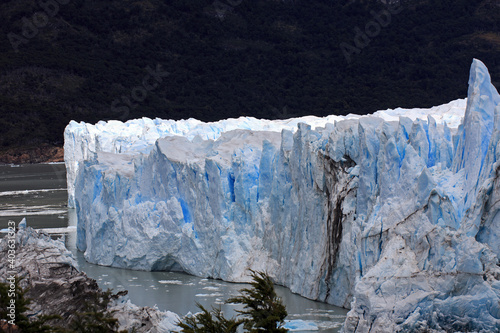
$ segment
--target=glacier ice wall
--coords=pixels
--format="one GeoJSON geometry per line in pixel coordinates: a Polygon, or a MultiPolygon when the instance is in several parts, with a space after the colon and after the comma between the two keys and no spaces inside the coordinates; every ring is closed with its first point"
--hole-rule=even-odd
{"type": "Polygon", "coordinates": [[[424,329],[494,331],[500,328],[499,235],[500,231],[498,159],[500,148],[500,96],[491,84],[487,69],[479,60],[473,60],[466,109],[463,100],[427,110],[387,110],[367,117],[349,116],[344,119],[307,118],[276,122],[244,118],[217,123],[171,122],[167,130],[160,130],[165,121],[141,119],[135,123],[105,122],[94,125],[71,123],[65,131],[69,180],[73,182],[73,195],[78,217],[78,246],[89,262],[118,267],[148,270],[180,270],[191,274],[233,281],[246,281],[248,268],[269,271],[277,282],[307,297],[350,308],[344,332],[419,331],[424,329]]]}
{"type": "MultiPolygon", "coordinates": [[[[98,152],[106,152],[118,154],[129,154],[149,153],[157,139],[168,136],[184,136],[191,140],[197,136],[203,139],[217,139],[221,133],[238,129],[246,129],[256,131],[262,130],[280,132],[284,129],[295,131],[299,123],[306,123],[315,127],[345,119],[356,119],[361,116],[351,114],[347,116],[337,116],[333,115],[321,118],[310,116],[273,121],[248,117],[241,117],[237,119],[227,119],[212,123],[205,123],[195,119],[190,119],[177,121],[169,120],[143,118],[128,121],[124,123],[120,121],[101,121],[94,125],[82,122],[71,121],[65,130],[64,137],[65,164],[67,169],[68,189],[68,204],[70,208],[75,208],[74,197],[76,177],[79,169],[80,162],[93,159],[98,152]]],[[[419,118],[426,118],[428,114],[433,114],[437,121],[441,123],[445,122],[452,127],[458,126],[465,108],[465,100],[457,100],[448,104],[428,109],[412,109],[409,115],[413,120],[419,118]]],[[[398,108],[394,110],[377,111],[375,115],[387,120],[398,120],[398,116],[409,113],[404,109],[398,108]]]]}
{"type": "MultiPolygon", "coordinates": [[[[430,118],[423,130],[427,135],[427,144],[424,136],[422,142],[411,153],[418,152],[419,157],[414,160],[413,165],[421,164],[421,174],[413,180],[418,192],[409,191],[405,205],[415,205],[406,210],[399,204],[393,208],[397,212],[386,212],[380,216],[380,235],[372,231],[373,227],[378,228],[378,219],[369,218],[361,227],[369,230],[361,237],[363,242],[379,242],[378,259],[367,262],[358,276],[353,293],[354,299],[344,327],[344,332],[426,331],[430,329],[438,331],[465,331],[492,332],[500,330],[500,274],[498,257],[500,249],[498,237],[499,227],[497,202],[498,192],[498,169],[500,122],[500,98],[497,91],[491,84],[487,68],[479,61],[474,59],[470,74],[467,106],[463,121],[457,132],[447,146],[432,144],[433,138],[449,138],[449,133],[443,132],[444,136],[436,135],[433,122],[430,118]]],[[[388,181],[390,188],[401,181],[393,178],[388,181]]],[[[370,258],[361,245],[361,258],[370,258]]],[[[396,191],[401,198],[403,192],[396,191]]],[[[378,194],[377,200],[385,196],[378,194]]],[[[369,248],[373,251],[374,243],[369,248]]]]}

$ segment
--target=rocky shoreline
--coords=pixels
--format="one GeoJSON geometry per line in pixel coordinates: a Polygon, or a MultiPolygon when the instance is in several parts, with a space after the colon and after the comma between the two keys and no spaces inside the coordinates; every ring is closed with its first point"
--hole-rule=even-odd
{"type": "Polygon", "coordinates": [[[64,151],[63,147],[46,144],[42,144],[37,146],[25,146],[8,148],[0,151],[0,164],[26,164],[41,163],[64,162],[64,151]]]}
{"type": "MultiPolygon", "coordinates": [[[[67,328],[77,315],[86,311],[86,306],[95,299],[102,299],[106,293],[98,286],[97,282],[78,269],[77,263],[70,251],[66,249],[63,239],[54,240],[49,235],[25,226],[25,222],[21,222],[17,231],[0,240],[0,255],[3,259],[0,263],[0,282],[5,283],[12,276],[17,276],[22,278],[20,286],[27,291],[25,296],[31,299],[30,309],[26,315],[33,320],[48,315],[58,315],[62,319],[54,319],[47,323],[51,325],[67,328]],[[13,248],[12,244],[16,244],[14,252],[9,252],[13,248]],[[10,254],[14,259],[8,260],[10,254]]],[[[111,314],[118,322],[118,331],[161,333],[171,332],[178,327],[174,324],[180,319],[175,313],[168,311],[164,312],[156,308],[146,307],[139,307],[131,303],[126,296],[113,295],[109,304],[105,308],[97,310],[111,314]]],[[[93,303],[98,306],[99,301],[93,303]]]]}

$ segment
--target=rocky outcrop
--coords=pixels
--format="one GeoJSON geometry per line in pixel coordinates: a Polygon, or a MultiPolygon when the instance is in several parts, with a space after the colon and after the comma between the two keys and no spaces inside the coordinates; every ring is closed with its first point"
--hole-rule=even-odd
{"type": "MultiPolygon", "coordinates": [[[[95,280],[78,270],[77,264],[70,251],[65,248],[64,241],[51,239],[49,235],[35,230],[29,227],[21,226],[15,235],[15,251],[14,268],[9,265],[13,264],[7,260],[9,247],[8,237],[3,238],[0,242],[0,257],[6,258],[0,262],[0,282],[6,282],[10,276],[17,276],[22,278],[20,284],[23,289],[28,288],[25,296],[31,299],[30,310],[27,315],[34,318],[44,315],[50,315],[55,314],[61,316],[63,320],[55,320],[50,323],[55,326],[67,327],[77,314],[86,311],[86,307],[90,302],[94,305],[99,306],[94,300],[104,294],[95,280]]],[[[155,308],[135,306],[125,299],[116,297],[103,311],[108,311],[117,319],[121,330],[131,330],[135,328],[135,332],[168,332],[175,328],[175,323],[178,319],[177,315],[171,312],[163,312],[155,308]]]]}
{"type": "Polygon", "coordinates": [[[43,144],[43,145],[31,147],[20,147],[10,148],[6,150],[0,152],[0,163],[13,164],[45,163],[54,162],[64,162],[64,150],[62,147],[43,144]]]}

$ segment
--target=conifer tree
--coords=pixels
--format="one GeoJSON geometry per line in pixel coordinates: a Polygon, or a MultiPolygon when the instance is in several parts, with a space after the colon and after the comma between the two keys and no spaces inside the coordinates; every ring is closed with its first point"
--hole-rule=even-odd
{"type": "Polygon", "coordinates": [[[182,328],[181,332],[188,333],[237,333],[237,327],[243,322],[233,319],[227,319],[224,317],[220,308],[213,308],[211,312],[206,309],[199,303],[196,305],[203,311],[200,313],[186,318],[184,323],[179,321],[178,326],[182,328]]]}
{"type": "Polygon", "coordinates": [[[276,294],[272,280],[265,272],[258,272],[251,270],[251,275],[254,281],[250,283],[253,288],[247,288],[240,290],[243,295],[229,299],[226,303],[240,303],[244,305],[244,311],[237,311],[245,316],[244,323],[244,328],[253,333],[280,333],[289,331],[283,327],[285,317],[287,316],[287,311],[281,300],[276,294]]]}
{"type": "MultiPolygon", "coordinates": [[[[31,299],[26,296],[28,289],[23,289],[20,285],[22,278],[16,276],[14,280],[15,308],[15,323],[21,332],[26,333],[61,332],[60,328],[45,324],[54,319],[61,319],[60,315],[41,315],[32,320],[30,320],[27,314],[30,310],[31,299]]],[[[10,300],[9,295],[11,291],[9,283],[0,283],[0,318],[3,319],[7,318],[8,308],[7,310],[10,300]]]]}
{"type": "Polygon", "coordinates": [[[113,311],[106,310],[113,296],[112,292],[109,288],[107,291],[103,292],[98,291],[91,294],[85,303],[85,311],[76,313],[75,317],[70,324],[70,328],[73,333],[85,333],[89,332],[96,333],[102,333],[117,332],[118,326],[118,320],[113,317],[113,311]]]}
{"type": "Polygon", "coordinates": [[[214,309],[210,312],[204,308],[201,304],[197,303],[202,312],[194,316],[185,318],[185,322],[179,322],[177,325],[182,328],[181,332],[186,333],[235,333],[239,325],[244,324],[244,328],[251,333],[280,333],[289,332],[283,326],[287,311],[281,300],[276,294],[272,280],[266,273],[251,270],[251,276],[254,281],[250,283],[253,288],[247,288],[240,290],[243,295],[228,299],[225,303],[243,304],[245,310],[237,311],[244,318],[236,320],[234,318],[227,320],[223,315],[221,309],[214,309]]]}

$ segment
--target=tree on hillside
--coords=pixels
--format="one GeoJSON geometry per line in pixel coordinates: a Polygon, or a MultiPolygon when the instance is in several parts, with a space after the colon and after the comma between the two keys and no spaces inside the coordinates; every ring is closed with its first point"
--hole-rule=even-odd
{"type": "Polygon", "coordinates": [[[199,303],[196,304],[202,311],[202,312],[186,318],[184,323],[179,321],[178,326],[182,328],[181,332],[188,333],[236,333],[238,326],[243,323],[241,320],[237,320],[233,318],[227,319],[224,317],[220,308],[213,308],[211,312],[206,309],[199,303]]]}
{"type": "Polygon", "coordinates": [[[6,283],[0,282],[0,319],[10,319],[7,315],[10,311],[8,307],[11,303],[11,296],[15,293],[15,303],[14,311],[15,325],[9,325],[4,322],[4,326],[0,328],[0,332],[44,333],[85,333],[89,332],[94,333],[100,332],[107,333],[118,332],[122,333],[127,331],[118,331],[118,320],[113,317],[113,311],[107,311],[108,305],[112,299],[121,294],[113,295],[111,289],[105,292],[97,291],[91,294],[85,304],[85,312],[75,312],[75,317],[68,323],[69,329],[64,327],[58,326],[57,323],[62,323],[65,319],[60,315],[53,314],[32,316],[30,306],[33,300],[27,297],[28,289],[20,287],[20,281],[23,279],[16,276],[12,288],[10,282],[6,283]]]}
{"type": "MultiPolygon", "coordinates": [[[[14,288],[11,289],[10,282],[6,283],[0,283],[0,319],[10,319],[6,314],[10,313],[9,306],[11,306],[11,297],[13,293],[15,295],[14,312],[14,321],[20,332],[26,333],[59,332],[63,331],[59,328],[47,324],[50,320],[62,318],[58,315],[44,315],[36,317],[31,321],[27,314],[30,310],[31,312],[30,305],[32,300],[26,296],[28,289],[23,289],[20,285],[22,278],[16,276],[12,283],[14,288]]],[[[7,325],[5,327],[6,331],[15,330],[11,326],[7,325]]]]}
{"type": "Polygon", "coordinates": [[[245,316],[244,323],[244,327],[252,333],[278,333],[287,332],[288,330],[283,328],[284,320],[287,315],[287,311],[281,299],[276,294],[272,280],[266,273],[260,272],[256,272],[252,270],[251,275],[253,279],[251,283],[252,288],[247,288],[240,290],[243,295],[229,299],[226,303],[240,303],[244,305],[244,310],[237,312],[245,316]]]}
{"type": "Polygon", "coordinates": [[[286,309],[281,300],[276,294],[272,280],[266,273],[251,271],[251,276],[254,281],[250,283],[252,287],[240,290],[242,295],[228,299],[225,303],[244,304],[244,310],[238,312],[244,317],[241,319],[225,319],[220,309],[214,309],[210,312],[198,303],[197,305],[202,311],[201,313],[185,318],[185,322],[179,322],[178,326],[182,328],[181,332],[186,333],[235,333],[239,325],[244,324],[244,328],[249,332],[254,333],[283,333],[289,331],[282,327],[287,313],[286,309]]]}
{"type": "Polygon", "coordinates": [[[107,333],[118,332],[119,323],[117,319],[113,317],[114,311],[109,311],[108,306],[115,295],[113,295],[112,290],[108,289],[106,292],[97,291],[89,294],[88,298],[85,302],[85,308],[83,312],[77,312],[70,324],[70,331],[74,333],[85,333],[89,332],[96,333],[107,333]]]}

